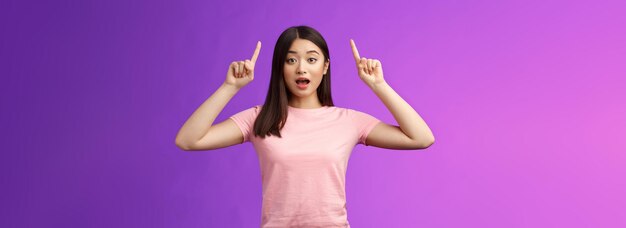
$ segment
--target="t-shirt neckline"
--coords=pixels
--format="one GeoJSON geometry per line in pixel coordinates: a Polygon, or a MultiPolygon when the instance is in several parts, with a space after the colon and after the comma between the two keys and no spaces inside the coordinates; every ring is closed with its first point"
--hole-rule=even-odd
{"type": "Polygon", "coordinates": [[[329,109],[331,107],[329,106],[324,106],[317,108],[299,108],[293,107],[288,105],[288,110],[293,112],[304,113],[315,113],[324,111],[329,109]]]}

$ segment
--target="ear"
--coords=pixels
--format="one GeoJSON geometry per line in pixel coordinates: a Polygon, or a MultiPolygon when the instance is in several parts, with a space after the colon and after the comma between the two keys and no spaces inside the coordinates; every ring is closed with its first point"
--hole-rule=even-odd
{"type": "Polygon", "coordinates": [[[326,75],[329,67],[330,61],[330,59],[329,59],[325,62],[323,75],[326,75]]]}

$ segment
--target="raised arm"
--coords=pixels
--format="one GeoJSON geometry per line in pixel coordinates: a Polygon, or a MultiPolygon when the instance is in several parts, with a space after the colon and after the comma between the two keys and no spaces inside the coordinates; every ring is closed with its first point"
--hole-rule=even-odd
{"type": "Polygon", "coordinates": [[[237,144],[243,142],[243,135],[235,123],[230,118],[218,124],[212,125],[216,118],[226,105],[239,90],[254,79],[254,68],[262,43],[258,41],[253,55],[250,60],[238,61],[232,62],[229,67],[225,81],[215,92],[194,111],[181,128],[176,136],[175,143],[178,147],[185,151],[208,150],[221,148],[237,144]]]}
{"type": "Polygon", "coordinates": [[[349,40],[351,45],[359,76],[372,90],[381,100],[392,114],[400,126],[391,125],[381,122],[373,128],[366,139],[366,145],[392,149],[423,149],[428,147],[434,143],[434,137],[429,127],[416,111],[385,82],[383,75],[382,66],[379,60],[373,59],[362,58],[359,53],[353,40],[349,40]]]}

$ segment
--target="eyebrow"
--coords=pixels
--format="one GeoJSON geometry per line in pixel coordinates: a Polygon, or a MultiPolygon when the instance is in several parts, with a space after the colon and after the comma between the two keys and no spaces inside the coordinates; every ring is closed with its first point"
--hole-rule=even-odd
{"type": "MultiPolygon", "coordinates": [[[[319,55],[319,53],[318,52],[314,50],[311,50],[306,52],[307,54],[310,53],[315,53],[319,55]]],[[[289,50],[288,53],[298,54],[297,53],[296,51],[289,50]]]]}

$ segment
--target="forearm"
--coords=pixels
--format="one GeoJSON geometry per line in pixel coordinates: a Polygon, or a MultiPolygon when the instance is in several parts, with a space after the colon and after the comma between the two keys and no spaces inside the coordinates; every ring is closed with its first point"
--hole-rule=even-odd
{"type": "Polygon", "coordinates": [[[401,97],[385,82],[384,82],[372,87],[373,92],[378,96],[392,114],[400,126],[401,129],[409,138],[422,144],[430,144],[434,141],[434,137],[429,127],[417,112],[401,97]]]}
{"type": "Polygon", "coordinates": [[[222,84],[214,93],[195,110],[180,129],[176,137],[176,145],[188,145],[196,142],[207,133],[209,129],[213,124],[216,118],[226,105],[239,90],[239,89],[234,86],[222,84]]]}

